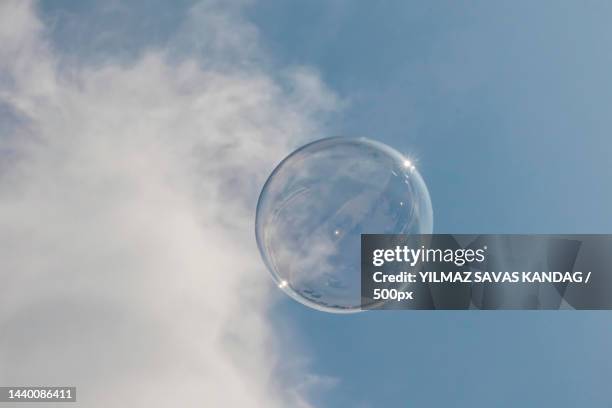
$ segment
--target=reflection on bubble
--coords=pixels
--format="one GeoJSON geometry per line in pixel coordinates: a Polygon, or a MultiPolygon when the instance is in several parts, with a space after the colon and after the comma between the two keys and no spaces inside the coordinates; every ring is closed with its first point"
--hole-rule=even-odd
{"type": "Polygon", "coordinates": [[[297,150],[280,163],[266,182],[259,199],[256,220],[256,236],[261,254],[279,288],[301,303],[319,310],[339,313],[360,311],[360,250],[362,233],[431,234],[433,222],[432,208],[427,187],[412,162],[390,147],[367,139],[327,138],[307,145],[297,150]]]}

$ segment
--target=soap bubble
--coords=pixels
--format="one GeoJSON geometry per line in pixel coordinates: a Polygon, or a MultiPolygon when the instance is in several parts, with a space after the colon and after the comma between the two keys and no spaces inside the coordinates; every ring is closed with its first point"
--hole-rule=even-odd
{"type": "Polygon", "coordinates": [[[278,286],[295,300],[318,310],[338,313],[359,311],[361,307],[361,254],[361,233],[394,234],[432,234],[433,216],[430,198],[426,185],[412,162],[387,145],[363,138],[326,138],[301,147],[282,161],[271,174],[260,195],[256,214],[256,238],[263,259],[278,286]]]}

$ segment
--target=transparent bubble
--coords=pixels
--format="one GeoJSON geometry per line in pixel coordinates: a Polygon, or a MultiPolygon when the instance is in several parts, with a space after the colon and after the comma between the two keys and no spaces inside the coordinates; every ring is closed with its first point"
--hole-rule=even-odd
{"type": "Polygon", "coordinates": [[[260,251],[265,263],[279,287],[294,299],[308,306],[319,310],[338,313],[360,311],[361,233],[400,234],[428,234],[432,233],[433,219],[431,203],[427,187],[414,165],[397,151],[384,144],[363,138],[328,138],[311,143],[293,152],[278,165],[267,181],[259,197],[256,220],[256,237],[260,251]]]}

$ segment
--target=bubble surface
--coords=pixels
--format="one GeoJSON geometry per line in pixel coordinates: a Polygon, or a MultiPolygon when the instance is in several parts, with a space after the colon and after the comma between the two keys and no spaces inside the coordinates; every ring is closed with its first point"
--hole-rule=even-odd
{"type": "Polygon", "coordinates": [[[339,313],[360,311],[361,233],[393,234],[431,234],[433,227],[433,214],[429,193],[422,178],[411,161],[389,146],[364,138],[328,138],[305,145],[288,156],[273,171],[262,190],[257,207],[256,224],[256,238],[263,259],[278,286],[290,296],[305,305],[323,311],[339,313]]]}

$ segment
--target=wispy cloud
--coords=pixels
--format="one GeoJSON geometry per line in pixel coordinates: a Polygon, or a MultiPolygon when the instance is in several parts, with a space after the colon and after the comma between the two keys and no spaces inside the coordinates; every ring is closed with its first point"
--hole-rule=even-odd
{"type": "Polygon", "coordinates": [[[256,29],[242,18],[240,8],[206,4],[195,6],[174,41],[175,49],[147,49],[129,64],[108,59],[101,63],[67,63],[50,38],[31,3],[18,0],[0,2],[0,116],[6,124],[0,130],[0,384],[76,384],[81,404],[88,407],[131,406],[233,406],[266,407],[308,406],[305,386],[318,382],[308,373],[308,385],[280,380],[275,369],[293,354],[273,338],[273,329],[266,318],[271,286],[258,256],[252,232],[255,200],[266,175],[291,147],[318,134],[320,116],[338,106],[335,98],[309,69],[297,67],[274,75],[258,42],[256,29]]]}

